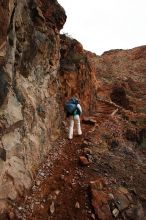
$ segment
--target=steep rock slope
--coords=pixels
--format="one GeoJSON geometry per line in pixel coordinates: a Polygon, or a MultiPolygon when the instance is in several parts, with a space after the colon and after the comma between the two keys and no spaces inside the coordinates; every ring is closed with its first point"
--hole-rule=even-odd
{"type": "Polygon", "coordinates": [[[101,56],[98,56],[88,51],[83,50],[82,45],[76,40],[62,34],[61,39],[61,51],[60,74],[60,81],[61,79],[63,97],[69,97],[75,94],[78,94],[82,101],[85,109],[85,112],[90,111],[98,111],[98,106],[97,102],[100,99],[105,100],[112,101],[116,104],[128,110],[145,112],[145,97],[146,93],[145,89],[146,77],[146,62],[145,60],[146,46],[136,48],[129,50],[113,50],[106,52],[101,56]]]}
{"type": "Polygon", "coordinates": [[[39,164],[43,161],[53,142],[59,136],[59,126],[60,122],[58,100],[58,94],[57,71],[59,66],[60,54],[60,41],[59,32],[66,20],[66,16],[63,8],[54,0],[49,1],[45,0],[2,0],[0,3],[0,87],[0,134],[1,138],[0,145],[0,207],[1,211],[7,205],[6,201],[11,201],[24,194],[26,190],[30,188],[31,183],[39,164]]]}

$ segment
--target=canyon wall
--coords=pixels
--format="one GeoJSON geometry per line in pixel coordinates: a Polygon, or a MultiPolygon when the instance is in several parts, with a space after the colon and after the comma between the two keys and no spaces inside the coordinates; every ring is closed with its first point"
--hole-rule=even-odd
{"type": "Polygon", "coordinates": [[[93,53],[84,50],[82,46],[77,40],[73,39],[69,36],[61,35],[61,49],[60,72],[60,79],[62,88],[61,90],[64,99],[68,98],[73,95],[77,94],[81,100],[84,112],[84,114],[93,114],[100,111],[100,105],[101,101],[113,102],[118,105],[127,110],[135,111],[145,113],[146,105],[145,106],[146,100],[146,62],[145,58],[146,54],[146,46],[139,47],[129,50],[114,50],[108,51],[99,56],[93,53]]]}
{"type": "Polygon", "coordinates": [[[60,39],[59,32],[66,20],[66,16],[63,8],[54,0],[49,1],[45,0],[2,0],[0,3],[0,88],[0,134],[1,138],[0,145],[0,210],[7,206],[6,201],[13,201],[19,196],[24,195],[27,189],[29,189],[39,164],[46,158],[47,154],[52,146],[53,141],[57,138],[60,132],[59,128],[60,124],[60,118],[58,100],[59,98],[57,72],[59,67],[60,53],[60,39]]]}

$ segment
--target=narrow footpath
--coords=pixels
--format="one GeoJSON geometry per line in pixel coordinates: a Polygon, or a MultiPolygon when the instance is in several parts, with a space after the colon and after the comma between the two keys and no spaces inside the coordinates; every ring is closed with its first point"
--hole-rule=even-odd
{"type": "Polygon", "coordinates": [[[82,125],[83,132],[83,136],[74,136],[73,140],[69,140],[65,138],[58,140],[54,147],[50,153],[46,162],[39,170],[30,194],[25,200],[24,206],[18,206],[19,213],[18,215],[20,219],[27,220],[47,220],[51,219],[56,220],[80,220],[95,219],[94,211],[91,206],[90,196],[89,181],[93,179],[94,180],[96,176],[96,172],[91,172],[91,170],[87,164],[82,161],[82,155],[84,155],[84,149],[87,144],[88,140],[88,133],[89,127],[93,127],[90,125],[82,125]]]}
{"type": "Polygon", "coordinates": [[[28,194],[23,202],[15,205],[15,211],[17,218],[10,218],[16,220],[105,220],[130,220],[146,220],[146,191],[145,187],[146,177],[146,148],[135,148],[135,132],[130,141],[126,134],[126,129],[131,129],[134,127],[128,127],[134,125],[128,125],[125,118],[122,118],[122,115],[113,116],[113,112],[115,112],[115,108],[111,107],[106,108],[107,104],[101,103],[101,113],[96,114],[93,118],[89,117],[82,121],[82,127],[83,135],[79,136],[75,134],[73,140],[68,140],[65,127],[64,128],[64,134],[57,140],[49,154],[45,163],[41,166],[35,179],[31,190],[28,194]],[[124,127],[126,122],[127,128],[124,127]]]}

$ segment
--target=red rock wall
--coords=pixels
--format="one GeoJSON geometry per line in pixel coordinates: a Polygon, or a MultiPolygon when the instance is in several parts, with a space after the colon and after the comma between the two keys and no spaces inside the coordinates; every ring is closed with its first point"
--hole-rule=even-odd
{"type": "Polygon", "coordinates": [[[58,96],[57,72],[59,67],[60,51],[60,41],[59,32],[63,25],[66,19],[65,13],[62,7],[58,4],[56,0],[44,1],[40,1],[30,0],[26,1],[20,0],[2,0],[0,4],[0,85],[0,137],[1,135],[0,147],[0,209],[5,208],[7,199],[14,200],[19,196],[22,196],[26,190],[30,188],[32,180],[39,165],[44,159],[52,146],[53,141],[57,138],[60,132],[59,128],[60,120],[58,100],[58,96]]]}
{"type": "Polygon", "coordinates": [[[145,102],[146,98],[145,93],[146,73],[146,64],[145,59],[146,47],[144,46],[136,48],[129,50],[114,50],[106,52],[101,56],[98,56],[88,51],[83,50],[82,45],[76,40],[62,34],[61,39],[61,50],[60,77],[62,88],[63,99],[67,99],[73,95],[77,95],[81,99],[82,107],[83,105],[84,114],[88,114],[95,113],[100,111],[100,104],[99,99],[108,101],[112,101],[116,104],[128,110],[137,111],[143,112],[145,107],[145,102]]]}

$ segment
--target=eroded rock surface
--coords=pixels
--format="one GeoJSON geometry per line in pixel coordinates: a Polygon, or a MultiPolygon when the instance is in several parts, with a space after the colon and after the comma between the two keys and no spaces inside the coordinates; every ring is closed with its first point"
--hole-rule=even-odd
{"type": "Polygon", "coordinates": [[[60,41],[59,32],[66,20],[66,16],[63,8],[55,1],[36,0],[32,1],[14,0],[7,0],[0,3],[0,133],[1,139],[0,144],[0,148],[5,150],[5,155],[3,152],[0,163],[0,211],[5,208],[7,199],[13,201],[19,196],[23,196],[30,187],[34,176],[39,165],[43,161],[52,145],[52,142],[58,137],[60,120],[58,100],[58,95],[57,72],[59,67],[60,51],[60,41]]]}

